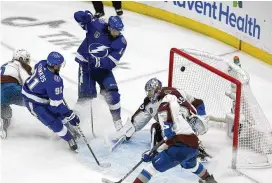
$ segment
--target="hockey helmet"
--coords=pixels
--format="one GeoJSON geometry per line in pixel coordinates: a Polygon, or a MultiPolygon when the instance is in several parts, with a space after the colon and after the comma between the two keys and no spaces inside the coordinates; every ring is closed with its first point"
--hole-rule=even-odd
{"type": "Polygon", "coordinates": [[[14,51],[13,54],[13,60],[15,60],[23,62],[27,64],[31,63],[30,62],[30,54],[24,49],[18,49],[14,51]]]}
{"type": "Polygon", "coordinates": [[[159,96],[162,86],[162,82],[156,78],[154,78],[150,79],[146,84],[145,87],[145,91],[147,96],[153,104],[154,103],[155,103],[157,99],[158,95],[159,96]]]}
{"type": "Polygon", "coordinates": [[[54,52],[49,53],[48,57],[47,58],[47,63],[48,65],[54,67],[52,66],[58,65],[62,65],[64,62],[64,58],[60,53],[56,52],[52,51],[54,52]]]}
{"type": "Polygon", "coordinates": [[[121,31],[123,30],[124,26],[124,25],[121,18],[118,16],[110,16],[108,22],[109,28],[120,32],[121,31]]]}

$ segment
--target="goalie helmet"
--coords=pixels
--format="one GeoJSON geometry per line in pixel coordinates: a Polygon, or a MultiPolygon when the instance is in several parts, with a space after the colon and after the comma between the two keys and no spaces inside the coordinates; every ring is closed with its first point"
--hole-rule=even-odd
{"type": "Polygon", "coordinates": [[[156,78],[154,78],[150,79],[146,84],[145,87],[145,91],[147,96],[150,100],[152,103],[152,104],[156,102],[161,90],[162,86],[162,82],[156,78]]]}
{"type": "Polygon", "coordinates": [[[13,54],[13,60],[15,60],[26,63],[27,64],[31,63],[30,62],[30,54],[24,49],[18,49],[14,51],[13,54]]]}

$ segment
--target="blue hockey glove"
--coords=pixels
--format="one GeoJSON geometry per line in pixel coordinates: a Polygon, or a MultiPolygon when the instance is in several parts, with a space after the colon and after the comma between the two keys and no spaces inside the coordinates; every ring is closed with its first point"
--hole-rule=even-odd
{"type": "Polygon", "coordinates": [[[206,115],[205,106],[203,102],[202,104],[201,104],[196,107],[197,113],[197,114],[201,116],[206,115]]]}
{"type": "Polygon", "coordinates": [[[84,23],[88,23],[92,21],[93,17],[93,15],[90,11],[86,10],[84,13],[84,16],[82,18],[82,22],[84,23]]]}
{"type": "Polygon", "coordinates": [[[168,139],[172,138],[172,137],[176,136],[176,133],[173,131],[172,126],[173,128],[173,123],[171,122],[164,122],[164,128],[163,126],[164,130],[164,134],[167,138],[168,139]]]}
{"type": "Polygon", "coordinates": [[[142,159],[144,162],[148,162],[152,161],[153,156],[151,155],[150,154],[150,150],[146,151],[142,154],[142,159]]]}
{"type": "Polygon", "coordinates": [[[80,123],[80,120],[78,116],[72,111],[70,111],[70,112],[66,114],[63,120],[62,119],[63,124],[69,123],[74,126],[75,126],[80,123]]]}

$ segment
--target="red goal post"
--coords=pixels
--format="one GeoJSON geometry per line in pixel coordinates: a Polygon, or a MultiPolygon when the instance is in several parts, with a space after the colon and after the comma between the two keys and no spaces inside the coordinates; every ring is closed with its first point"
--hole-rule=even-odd
{"type": "Polygon", "coordinates": [[[262,111],[250,89],[249,82],[249,76],[245,71],[235,64],[231,63],[220,57],[201,51],[189,49],[182,49],[172,48],[170,52],[168,86],[177,88],[183,90],[196,97],[203,99],[206,106],[207,113],[213,115],[218,116],[227,120],[232,119],[231,126],[233,126],[233,144],[232,167],[233,169],[240,168],[258,168],[272,165],[272,130],[262,111]],[[259,121],[261,121],[268,130],[260,130],[256,126],[260,125],[259,121]],[[230,89],[232,95],[231,97],[226,94],[230,89]]]}

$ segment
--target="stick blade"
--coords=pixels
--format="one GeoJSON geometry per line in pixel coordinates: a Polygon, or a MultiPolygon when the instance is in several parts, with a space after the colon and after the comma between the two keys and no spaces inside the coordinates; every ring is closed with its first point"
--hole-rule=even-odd
{"type": "Polygon", "coordinates": [[[115,182],[105,178],[102,178],[102,182],[105,183],[117,183],[115,182]]]}

